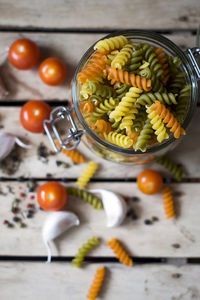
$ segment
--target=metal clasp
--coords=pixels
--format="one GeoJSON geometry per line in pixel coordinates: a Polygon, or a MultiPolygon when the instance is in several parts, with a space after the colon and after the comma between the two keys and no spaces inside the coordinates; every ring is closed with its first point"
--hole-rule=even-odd
{"type": "Polygon", "coordinates": [[[44,121],[43,125],[49,139],[55,152],[61,152],[62,150],[63,149],[68,150],[72,150],[76,148],[80,142],[81,138],[81,137],[84,132],[83,130],[78,130],[78,129],[73,119],[71,114],[73,110],[73,107],[69,108],[64,107],[63,105],[52,110],[51,114],[50,115],[50,119],[44,121]],[[72,125],[68,128],[69,133],[66,139],[62,141],[62,138],[59,132],[57,127],[57,123],[65,119],[70,123],[68,124],[72,125]],[[58,141],[60,145],[59,147],[57,146],[55,141],[58,141]]]}
{"type": "Polygon", "coordinates": [[[187,54],[190,59],[195,70],[197,75],[197,78],[199,81],[200,77],[200,69],[196,59],[199,57],[200,57],[200,49],[199,47],[196,47],[192,48],[188,48],[186,51],[187,54]]]}

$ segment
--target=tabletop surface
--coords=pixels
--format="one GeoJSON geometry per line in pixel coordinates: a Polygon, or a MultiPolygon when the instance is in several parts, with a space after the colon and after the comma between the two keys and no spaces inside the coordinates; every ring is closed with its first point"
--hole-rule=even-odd
{"type": "Polygon", "coordinates": [[[53,107],[67,104],[71,97],[70,82],[77,64],[82,56],[91,44],[114,30],[133,29],[152,30],[162,34],[177,44],[182,50],[196,46],[196,32],[200,19],[200,0],[175,0],[163,1],[143,0],[105,1],[89,0],[75,1],[71,0],[45,1],[6,1],[0,0],[0,75],[9,93],[0,100],[0,130],[16,135],[26,142],[31,144],[32,148],[28,150],[16,148],[15,156],[0,163],[0,225],[0,299],[27,299],[60,299],[75,300],[86,299],[86,294],[97,268],[103,264],[106,268],[106,275],[104,284],[98,299],[122,299],[177,300],[200,299],[199,277],[200,249],[200,204],[199,200],[200,190],[200,174],[199,137],[200,133],[199,102],[187,134],[169,156],[184,168],[186,174],[181,182],[176,182],[168,171],[155,162],[146,165],[128,166],[117,164],[99,158],[89,151],[82,142],[77,149],[85,156],[87,162],[82,164],[75,164],[62,153],[55,155],[52,151],[47,136],[42,134],[32,134],[24,130],[19,121],[20,108],[26,101],[32,99],[45,100],[53,107]],[[120,227],[107,229],[105,212],[95,210],[88,204],[75,197],[69,197],[67,209],[77,214],[80,219],[80,226],[71,229],[56,240],[56,248],[52,248],[52,264],[45,264],[47,252],[41,236],[42,227],[48,213],[39,209],[36,199],[36,190],[42,183],[54,180],[61,182],[67,187],[73,185],[85,168],[87,163],[91,160],[98,162],[99,168],[89,184],[88,189],[99,188],[108,189],[126,196],[135,197],[138,201],[129,202],[136,215],[136,219],[128,217],[120,227]],[[65,61],[68,69],[67,83],[57,87],[50,87],[41,82],[36,69],[29,71],[20,71],[12,67],[7,60],[7,54],[10,44],[20,37],[32,38],[41,48],[41,60],[50,56],[57,56],[65,61]],[[174,221],[167,221],[164,215],[161,195],[146,196],[137,189],[136,179],[139,173],[147,167],[160,171],[163,175],[165,182],[169,182],[175,196],[174,200],[177,216],[174,221]],[[94,235],[98,236],[101,242],[86,258],[83,268],[78,269],[71,267],[71,261],[81,245],[94,235]],[[119,263],[105,242],[112,237],[117,238],[124,246],[134,261],[134,268],[128,268],[119,263]],[[20,198],[20,208],[23,213],[21,217],[26,225],[24,229],[13,222],[12,205],[16,198],[20,198]],[[27,206],[31,202],[36,208],[32,218],[27,218],[27,206]],[[38,155],[38,149],[42,145],[47,153],[46,159],[38,155]],[[151,225],[146,225],[144,221],[155,216],[159,219],[151,225]],[[15,224],[12,229],[2,224],[5,218],[15,224]],[[34,183],[34,189],[30,191],[30,183],[34,183]]]}

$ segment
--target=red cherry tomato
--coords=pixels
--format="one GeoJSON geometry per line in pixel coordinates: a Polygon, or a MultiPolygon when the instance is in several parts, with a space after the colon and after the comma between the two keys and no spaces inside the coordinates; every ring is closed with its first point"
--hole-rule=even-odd
{"type": "Polygon", "coordinates": [[[160,192],[161,189],[163,185],[163,179],[161,175],[157,171],[151,170],[146,170],[142,172],[138,175],[137,182],[138,187],[143,193],[151,195],[156,193],[160,192]]]}
{"type": "Polygon", "coordinates": [[[8,58],[10,62],[15,68],[23,70],[27,70],[31,69],[35,67],[39,61],[40,56],[40,52],[39,48],[36,44],[36,43],[29,39],[24,38],[16,40],[11,46],[10,46],[8,54],[8,58]]]}
{"type": "Polygon", "coordinates": [[[34,133],[40,133],[44,132],[43,121],[50,118],[51,108],[48,104],[42,101],[36,100],[31,100],[23,105],[20,112],[20,121],[22,125],[26,130],[31,132],[34,133]]]}
{"type": "Polygon", "coordinates": [[[67,76],[67,69],[65,65],[60,59],[52,57],[53,58],[48,58],[42,62],[39,68],[39,74],[42,81],[48,85],[53,85],[51,86],[59,85],[64,82],[67,76]]]}
{"type": "Polygon", "coordinates": [[[48,182],[39,187],[39,189],[37,191],[37,200],[41,208],[43,208],[45,210],[52,211],[56,211],[61,209],[62,208],[63,208],[67,201],[67,192],[65,187],[61,184],[57,182],[51,181],[53,182],[48,182]]]}

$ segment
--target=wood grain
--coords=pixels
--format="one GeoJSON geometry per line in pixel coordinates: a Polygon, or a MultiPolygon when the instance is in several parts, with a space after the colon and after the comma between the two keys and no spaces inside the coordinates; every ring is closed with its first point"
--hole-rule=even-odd
{"type": "MultiPolygon", "coordinates": [[[[104,210],[96,211],[88,204],[79,199],[70,196],[67,203],[66,209],[75,213],[80,217],[80,226],[71,229],[60,238],[56,239],[57,251],[52,246],[52,255],[57,256],[74,256],[80,246],[89,238],[96,234],[100,238],[101,242],[99,246],[89,253],[89,256],[113,257],[113,253],[107,246],[105,242],[112,237],[119,239],[127,249],[130,255],[138,257],[198,257],[200,250],[200,235],[199,216],[200,204],[199,200],[200,184],[171,184],[172,190],[176,195],[174,200],[177,217],[176,221],[166,220],[164,213],[161,195],[148,196],[141,193],[138,189],[135,183],[93,183],[89,184],[89,188],[102,188],[117,192],[125,196],[134,196],[138,198],[138,202],[129,202],[130,208],[134,209],[135,213],[138,218],[134,220],[130,217],[125,220],[124,224],[116,228],[106,228],[106,216],[104,210]],[[160,220],[150,225],[145,225],[143,220],[152,218],[154,215],[160,220]],[[172,244],[179,244],[180,248],[174,248],[172,244]]],[[[29,200],[31,193],[27,193],[25,184],[13,182],[8,183],[1,183],[1,190],[7,194],[7,185],[10,185],[14,193],[0,196],[0,224],[5,219],[12,221],[13,214],[10,211],[12,202],[21,192],[25,192],[26,196],[21,202],[20,206],[24,215],[23,222],[27,224],[27,228],[20,228],[16,223],[14,228],[8,228],[4,225],[1,225],[0,238],[0,255],[23,256],[46,256],[46,249],[42,241],[41,232],[42,226],[49,212],[38,210],[32,219],[26,219],[27,203],[33,203],[37,206],[36,199],[29,200]]]]}
{"type": "MultiPolygon", "coordinates": [[[[73,76],[76,67],[81,57],[90,46],[106,34],[77,34],[35,33],[22,33],[1,33],[0,56],[0,73],[10,93],[6,98],[2,99],[13,102],[17,100],[42,99],[55,100],[55,99],[65,101],[63,100],[71,98],[71,92],[69,88],[69,84],[73,76]],[[66,83],[60,86],[54,87],[45,85],[40,79],[36,69],[28,71],[20,71],[11,66],[7,60],[7,51],[11,43],[19,37],[26,37],[32,39],[40,46],[41,52],[41,61],[50,56],[57,56],[65,61],[68,69],[68,79],[66,83]]],[[[173,35],[166,36],[173,41],[183,49],[195,46],[195,36],[189,34],[173,35]]]]}
{"type": "MultiPolygon", "coordinates": [[[[198,283],[200,272],[199,266],[195,266],[190,265],[179,267],[167,265],[139,265],[132,268],[124,267],[118,264],[106,264],[106,276],[99,297],[106,300],[114,299],[118,300],[122,299],[127,300],[133,299],[133,294],[135,299],[140,300],[146,299],[151,300],[159,299],[166,300],[172,299],[179,300],[200,299],[200,289],[198,283]]],[[[13,293],[16,299],[42,300],[45,299],[54,300],[55,298],[59,300],[76,300],[85,299],[88,290],[96,270],[100,265],[97,264],[88,266],[85,270],[74,270],[70,265],[63,263],[55,263],[48,265],[41,263],[13,263],[5,262],[0,264],[0,280],[1,284],[0,295],[1,299],[13,299],[13,293]]]]}
{"type": "Polygon", "coordinates": [[[199,23],[200,8],[198,0],[169,0],[166,6],[166,1],[140,0],[127,0],[123,1],[117,0],[108,3],[106,0],[98,1],[86,1],[88,0],[79,1],[67,0],[69,1],[60,0],[56,2],[42,1],[38,1],[31,3],[24,0],[19,0],[16,4],[12,0],[1,1],[0,14],[0,27],[23,27],[40,28],[85,29],[95,29],[99,30],[104,29],[129,28],[166,29],[164,28],[180,29],[185,29],[196,28],[199,23]]]}
{"type": "MultiPolygon", "coordinates": [[[[0,125],[4,126],[3,130],[19,136],[28,143],[32,144],[32,149],[28,150],[20,149],[22,161],[17,172],[13,172],[8,176],[0,167],[0,176],[7,177],[17,177],[21,176],[28,177],[45,178],[49,172],[55,178],[77,178],[85,168],[86,164],[74,165],[72,164],[70,159],[63,154],[52,155],[48,157],[48,162],[46,163],[42,160],[38,160],[37,149],[40,143],[44,143],[49,151],[53,150],[47,137],[41,134],[32,134],[25,131],[19,123],[19,112],[20,108],[16,107],[1,107],[0,114],[0,125]],[[57,167],[56,162],[60,160],[69,163],[70,167],[66,169],[61,166],[57,167]]],[[[187,177],[192,178],[196,177],[199,178],[200,174],[199,141],[198,137],[200,133],[200,128],[199,107],[187,133],[183,138],[179,145],[170,154],[171,158],[175,160],[178,163],[182,163],[186,171],[187,177]]],[[[95,175],[96,178],[127,178],[136,177],[142,169],[146,168],[146,166],[135,166],[131,165],[129,166],[115,163],[104,160],[98,157],[90,151],[86,147],[82,142],[77,149],[86,157],[87,161],[93,160],[99,162],[99,167],[98,171],[95,175]]],[[[162,171],[165,176],[170,174],[162,167],[155,163],[152,163],[147,166],[162,171]]]]}

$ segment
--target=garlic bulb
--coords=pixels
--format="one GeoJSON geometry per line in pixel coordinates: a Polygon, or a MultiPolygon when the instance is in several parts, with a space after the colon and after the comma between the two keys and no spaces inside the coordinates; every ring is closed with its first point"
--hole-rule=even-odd
{"type": "Polygon", "coordinates": [[[49,244],[49,243],[66,231],[70,229],[70,228],[74,226],[78,226],[80,223],[79,219],[74,213],[62,211],[57,211],[49,214],[43,226],[42,232],[43,240],[47,248],[48,253],[48,257],[47,262],[51,262],[51,250],[49,244]]]}
{"type": "Polygon", "coordinates": [[[19,138],[9,133],[4,132],[0,132],[0,161],[7,157],[14,147],[15,143],[17,143],[20,147],[27,148],[31,148],[31,145],[27,145],[22,142],[19,138]]]}
{"type": "Polygon", "coordinates": [[[122,223],[126,216],[127,210],[127,205],[124,199],[118,194],[108,190],[100,189],[92,189],[94,190],[90,190],[90,192],[95,193],[97,193],[101,195],[103,205],[107,218],[107,227],[114,227],[118,226],[122,223]]]}

